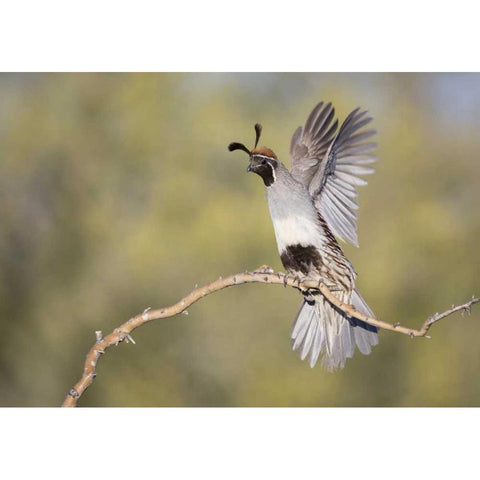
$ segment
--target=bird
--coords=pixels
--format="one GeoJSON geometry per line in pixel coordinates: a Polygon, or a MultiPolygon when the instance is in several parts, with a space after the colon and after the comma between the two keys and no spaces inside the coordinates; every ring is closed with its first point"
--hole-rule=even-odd
{"type": "MultiPolygon", "coordinates": [[[[263,126],[255,124],[255,146],[250,150],[243,143],[233,142],[228,145],[229,152],[240,150],[250,155],[247,170],[260,176],[266,189],[268,205],[281,261],[287,273],[301,279],[317,280],[325,284],[336,297],[368,317],[375,318],[373,313],[357,289],[355,283],[357,275],[352,265],[345,255],[338,240],[358,246],[357,225],[357,187],[368,184],[362,176],[374,173],[376,143],[370,140],[376,131],[366,127],[372,120],[367,111],[358,107],[349,114],[340,126],[331,102],[327,103],[321,101],[313,108],[303,127],[299,126],[293,134],[290,145],[290,171],[278,158],[272,149],[258,145],[263,126]]],[[[317,290],[301,290],[304,298],[292,325],[290,335],[292,348],[299,353],[301,360],[309,359],[310,367],[314,367],[320,357],[322,364],[329,372],[344,368],[346,359],[353,357],[356,348],[367,356],[378,342],[378,328],[350,316],[333,305],[317,290]]]]}

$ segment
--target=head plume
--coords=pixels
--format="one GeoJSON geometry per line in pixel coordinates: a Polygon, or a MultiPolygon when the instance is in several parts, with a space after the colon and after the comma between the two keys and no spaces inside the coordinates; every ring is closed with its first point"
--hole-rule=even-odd
{"type": "MultiPolygon", "coordinates": [[[[252,153],[245,145],[238,142],[234,142],[229,144],[228,149],[230,151],[241,150],[245,152],[249,155],[253,154],[252,153]]],[[[261,125],[257,123],[254,128],[255,128],[256,137],[255,139],[255,143],[254,150],[257,146],[261,135],[262,130],[262,126],[261,125]]]]}

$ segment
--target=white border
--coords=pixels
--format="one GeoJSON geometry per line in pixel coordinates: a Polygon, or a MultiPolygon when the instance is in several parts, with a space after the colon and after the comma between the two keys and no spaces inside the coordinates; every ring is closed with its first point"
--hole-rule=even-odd
{"type": "Polygon", "coordinates": [[[56,0],[34,1],[18,0],[2,7],[0,37],[2,48],[0,68],[5,71],[350,71],[479,71],[477,17],[475,3],[459,0],[454,3],[407,1],[394,3],[377,0],[326,2],[300,0],[284,4],[246,0],[233,3],[216,0],[165,2],[139,0],[132,2],[106,0],[102,1],[64,2],[56,0]]]}
{"type": "Polygon", "coordinates": [[[212,409],[78,409],[0,409],[2,427],[1,446],[2,454],[2,470],[8,478],[31,478],[46,475],[50,478],[143,478],[274,479],[278,478],[377,479],[434,478],[441,472],[441,478],[469,478],[478,470],[476,433],[480,425],[478,409],[340,409],[330,408],[308,409],[212,409]]]}

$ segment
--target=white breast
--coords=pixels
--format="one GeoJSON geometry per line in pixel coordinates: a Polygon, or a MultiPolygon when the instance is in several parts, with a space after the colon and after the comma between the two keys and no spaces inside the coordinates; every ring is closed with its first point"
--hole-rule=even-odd
{"type": "Polygon", "coordinates": [[[292,245],[300,244],[305,246],[312,245],[320,246],[321,240],[321,233],[318,224],[310,219],[303,216],[288,216],[275,219],[276,218],[272,218],[279,253],[281,254],[287,246],[292,245]]]}
{"type": "Polygon", "coordinates": [[[321,249],[325,239],[320,225],[318,221],[318,213],[313,203],[309,193],[305,186],[294,180],[286,170],[284,171],[280,169],[277,176],[277,181],[272,186],[267,188],[267,195],[269,207],[280,255],[286,247],[299,244],[303,246],[313,245],[321,249]]]}

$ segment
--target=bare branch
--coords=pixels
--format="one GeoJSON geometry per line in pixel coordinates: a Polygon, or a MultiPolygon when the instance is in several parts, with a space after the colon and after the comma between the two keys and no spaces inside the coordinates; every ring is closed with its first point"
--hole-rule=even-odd
{"type": "Polygon", "coordinates": [[[359,319],[369,324],[383,329],[405,334],[411,337],[426,337],[427,332],[433,324],[451,314],[458,311],[469,313],[472,305],[479,302],[479,298],[472,297],[470,301],[441,313],[437,313],[427,319],[419,330],[409,328],[402,326],[398,323],[392,324],[368,317],[355,310],[352,305],[346,304],[337,299],[325,285],[308,279],[301,281],[297,278],[280,273],[273,273],[273,269],[267,266],[263,266],[255,271],[240,273],[219,279],[209,284],[195,289],[175,304],[168,307],[153,310],[149,307],[142,312],[121,325],[103,338],[101,331],[95,331],[96,342],[87,354],[82,377],[68,392],[62,405],[64,407],[74,407],[86,389],[92,384],[96,374],[96,369],[99,358],[110,346],[115,346],[124,341],[135,344],[130,332],[150,321],[174,316],[181,313],[187,314],[187,308],[202,298],[217,291],[233,286],[249,283],[279,284],[296,288],[302,291],[309,290],[319,290],[325,297],[330,302],[349,316],[359,319]]]}
{"type": "Polygon", "coordinates": [[[452,305],[450,309],[440,314],[438,313],[427,318],[419,330],[401,326],[399,322],[392,324],[379,320],[368,317],[355,310],[352,305],[346,304],[343,303],[334,296],[324,284],[320,284],[318,287],[322,294],[333,304],[343,311],[349,316],[359,319],[367,323],[383,329],[405,334],[411,337],[425,337],[431,326],[436,322],[458,311],[462,311],[469,314],[473,304],[480,302],[479,298],[472,297],[472,299],[465,303],[456,307],[452,305]]]}

